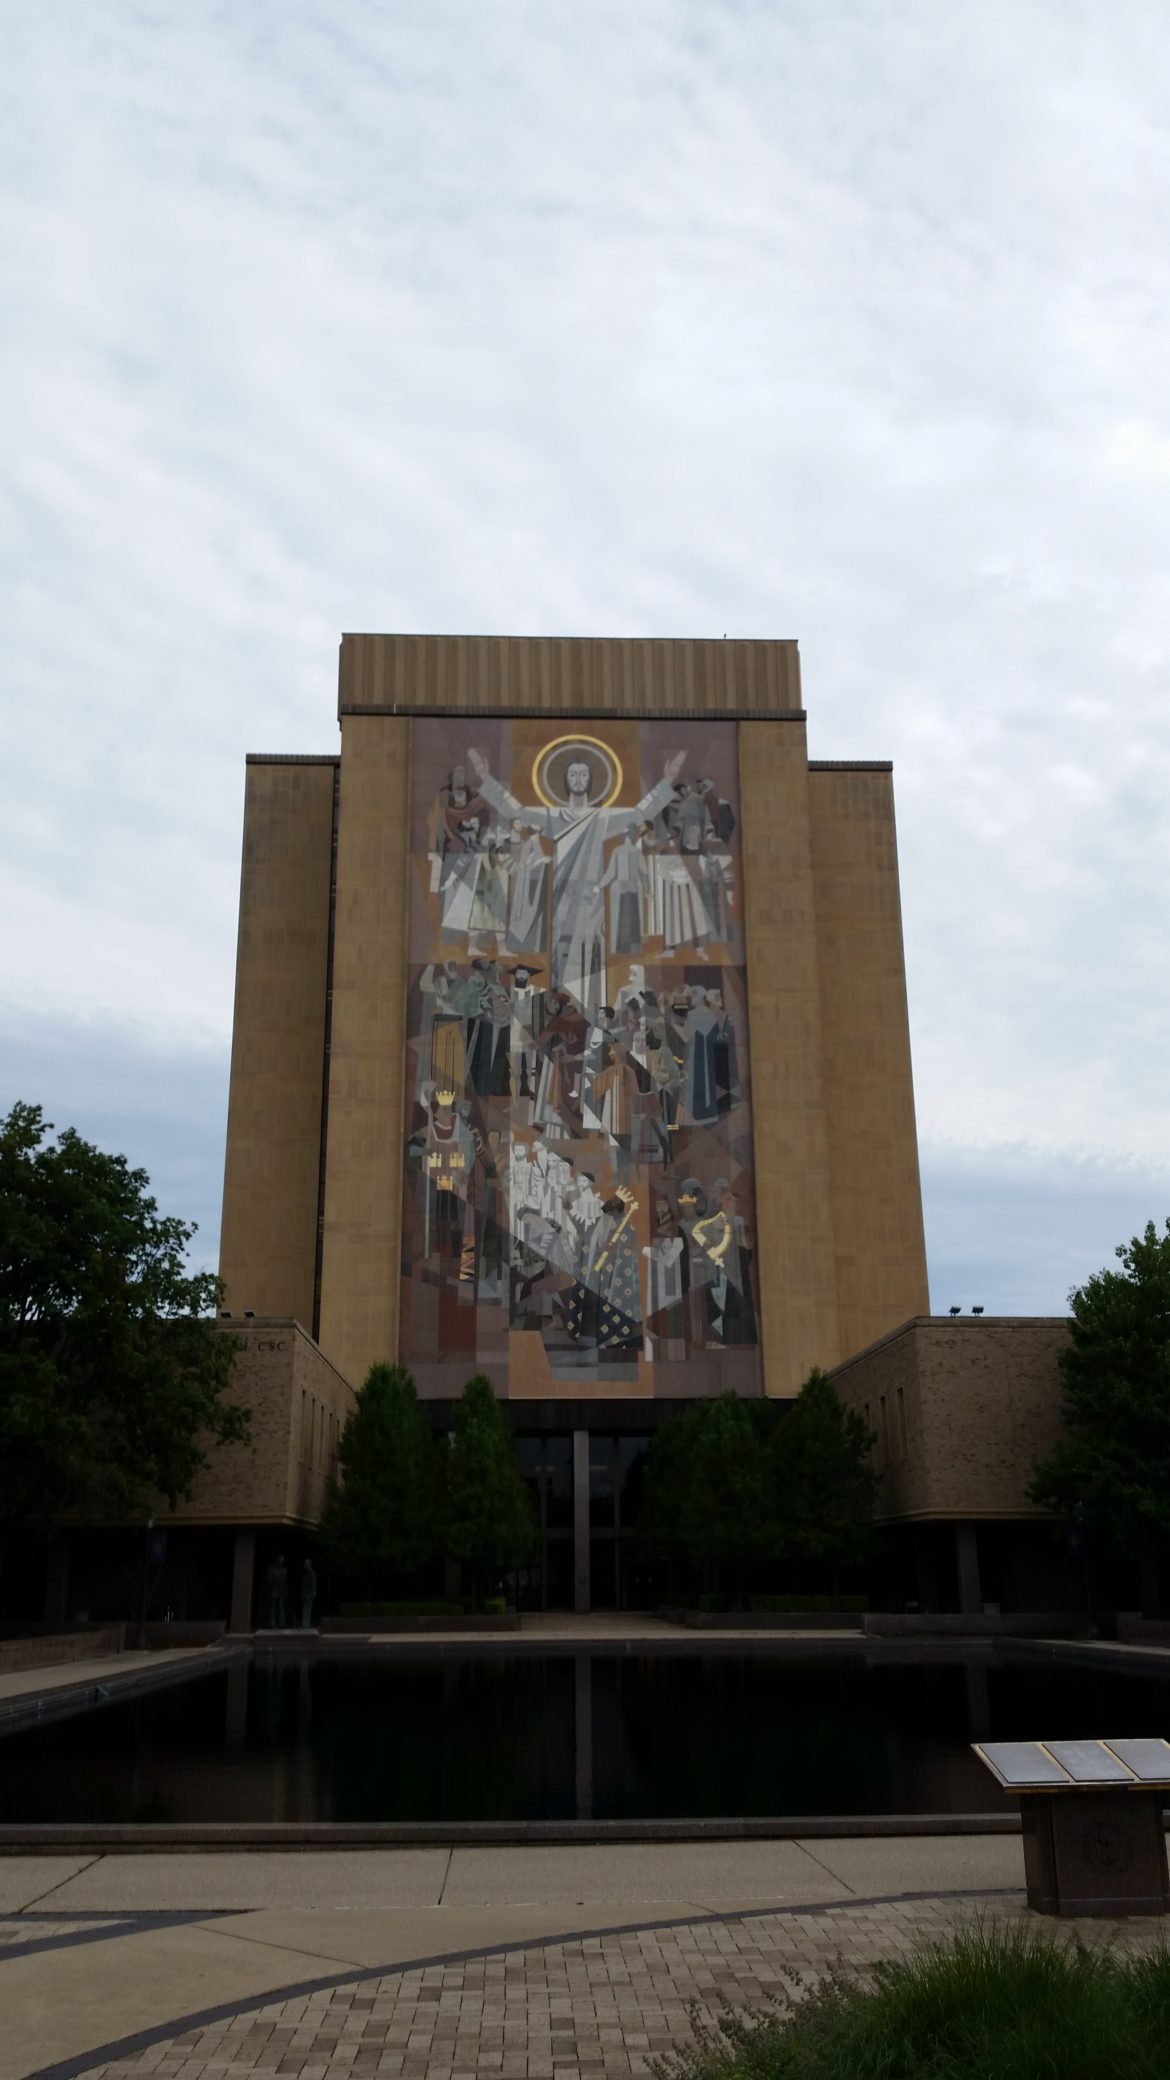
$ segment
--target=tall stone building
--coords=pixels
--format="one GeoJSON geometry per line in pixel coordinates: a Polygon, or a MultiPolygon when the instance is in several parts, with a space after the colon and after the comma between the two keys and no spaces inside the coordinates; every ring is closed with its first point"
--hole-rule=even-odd
{"type": "Polygon", "coordinates": [[[480,1368],[507,1399],[674,1398],[723,1390],[791,1396],[814,1364],[831,1366],[927,1306],[890,766],[809,760],[795,643],[347,636],[340,647],[340,752],[316,758],[254,755],[249,760],[221,1267],[230,1309],[295,1317],[352,1382],[375,1360],[400,1355],[427,1396],[447,1397],[480,1368]]]}
{"type": "Polygon", "coordinates": [[[471,1372],[485,1372],[508,1407],[542,1508],[542,1595],[579,1604],[623,1596],[622,1492],[662,1412],[696,1394],[795,1395],[812,1366],[833,1367],[928,1308],[911,1071],[890,765],[809,760],[795,642],[365,636],[341,641],[338,753],[249,757],[221,1265],[232,1320],[291,1318],[352,1386],[381,1358],[407,1363],[439,1424],[471,1372]]]}
{"type": "MultiPolygon", "coordinates": [[[[341,641],[338,752],[249,757],[222,1241],[226,1324],[240,1339],[236,1384],[252,1410],[253,1446],[221,1449],[179,1505],[155,1504],[166,1556],[155,1599],[181,1618],[244,1629],[266,1617],[265,1572],[280,1552],[296,1573],[313,1537],[353,1394],[374,1361],[403,1360],[441,1433],[469,1376],[486,1373],[506,1409],[541,1524],[539,1559],[520,1586],[528,1605],[644,1607],[661,1593],[633,1538],[643,1454],[661,1419],[696,1395],[793,1396],[818,1364],[873,1433],[884,1556],[870,1586],[887,1609],[1055,1611],[1083,1604],[1085,1567],[1027,1495],[1031,1466],[1059,1435],[1062,1320],[929,1317],[910,1060],[891,774],[887,763],[809,760],[796,643],[349,636],[341,641]]],[[[50,1559],[46,1617],[79,1603],[113,1616],[142,1563],[142,1526],[61,1529],[50,1559]]]]}

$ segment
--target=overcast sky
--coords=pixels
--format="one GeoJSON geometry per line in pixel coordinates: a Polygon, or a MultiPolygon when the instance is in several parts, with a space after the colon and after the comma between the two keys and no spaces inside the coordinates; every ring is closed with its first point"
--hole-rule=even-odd
{"type": "Polygon", "coordinates": [[[1170,1213],[1170,272],[1170,11],[1165,0],[758,0],[417,0],[7,0],[0,86],[0,497],[5,693],[0,731],[0,1104],[22,1095],[148,1167],[166,1208],[200,1220],[199,1258],[214,1261],[219,1213],[245,751],[335,749],[336,644],[343,629],[798,637],[813,757],[893,758],[933,1304],[1048,1313],[1146,1219],[1170,1213]]]}

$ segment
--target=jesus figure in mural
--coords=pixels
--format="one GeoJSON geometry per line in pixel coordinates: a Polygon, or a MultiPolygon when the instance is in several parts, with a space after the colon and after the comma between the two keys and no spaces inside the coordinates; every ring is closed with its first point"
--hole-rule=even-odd
{"type": "Polygon", "coordinates": [[[571,759],[565,770],[566,802],[561,806],[524,807],[490,772],[485,754],[471,749],[467,757],[482,797],[506,819],[521,818],[550,842],[553,854],[550,949],[551,986],[568,992],[582,1008],[594,1013],[607,1000],[604,879],[606,840],[622,835],[657,816],[673,798],[675,781],[685,762],[685,751],[666,759],[663,778],[632,807],[607,807],[592,798],[597,792],[593,766],[585,752],[571,759]]]}

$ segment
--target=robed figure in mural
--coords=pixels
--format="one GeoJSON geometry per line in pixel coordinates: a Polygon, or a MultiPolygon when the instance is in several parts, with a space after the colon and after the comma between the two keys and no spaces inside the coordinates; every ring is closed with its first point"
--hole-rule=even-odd
{"type": "Polygon", "coordinates": [[[599,1218],[580,1246],[576,1275],[565,1312],[565,1325],[574,1342],[602,1353],[636,1352],[643,1348],[643,1336],[638,1244],[632,1223],[638,1204],[631,1191],[620,1184],[612,1196],[603,1201],[599,1218]]]}
{"type": "Polygon", "coordinates": [[[596,796],[594,765],[587,755],[574,756],[565,769],[566,802],[526,808],[491,772],[485,754],[472,749],[467,755],[481,797],[513,825],[519,819],[547,841],[552,852],[551,925],[549,940],[552,987],[565,990],[582,1006],[594,1012],[606,999],[605,852],[607,839],[619,837],[658,815],[674,799],[674,782],[685,761],[685,751],[667,758],[663,778],[633,807],[605,806],[596,796]]]}

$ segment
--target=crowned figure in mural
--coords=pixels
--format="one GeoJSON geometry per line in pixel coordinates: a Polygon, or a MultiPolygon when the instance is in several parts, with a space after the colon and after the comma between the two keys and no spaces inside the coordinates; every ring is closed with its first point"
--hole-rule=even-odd
{"type": "Polygon", "coordinates": [[[451,1266],[451,1275],[461,1279],[472,1275],[473,1265],[466,1260],[468,1237],[467,1218],[469,1182],[476,1152],[472,1134],[457,1105],[457,1091],[450,1087],[427,1091],[425,1124],[408,1142],[406,1152],[408,1174],[415,1173],[419,1195],[421,1262],[425,1265],[451,1266]]]}
{"type": "Polygon", "coordinates": [[[467,754],[481,798],[514,826],[519,820],[548,842],[552,855],[551,919],[548,941],[551,985],[567,992],[581,1006],[594,1013],[606,999],[606,908],[604,887],[606,840],[623,835],[657,816],[674,798],[674,784],[687,755],[677,752],[665,762],[664,777],[631,808],[613,805],[622,779],[616,758],[598,739],[559,739],[538,757],[533,777],[542,801],[535,807],[526,807],[490,773],[486,755],[473,749],[467,754]]]}

